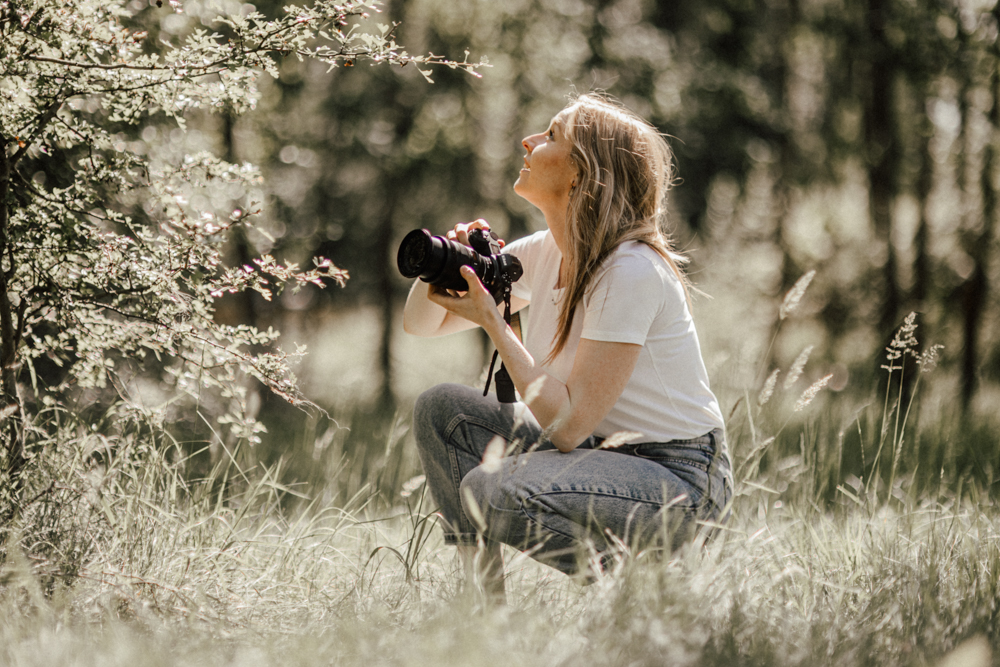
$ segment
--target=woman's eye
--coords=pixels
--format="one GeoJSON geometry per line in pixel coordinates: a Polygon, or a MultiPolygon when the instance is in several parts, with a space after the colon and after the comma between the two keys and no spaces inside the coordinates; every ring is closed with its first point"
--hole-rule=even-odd
{"type": "Polygon", "coordinates": [[[549,138],[554,140],[554,130],[550,129],[547,134],[547,135],[549,138]]]}

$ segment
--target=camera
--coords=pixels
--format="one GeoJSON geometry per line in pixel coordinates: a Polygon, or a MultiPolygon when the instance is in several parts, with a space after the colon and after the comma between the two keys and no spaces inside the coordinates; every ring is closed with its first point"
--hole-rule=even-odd
{"type": "Polygon", "coordinates": [[[499,304],[509,292],[510,286],[523,275],[523,269],[518,257],[502,253],[497,235],[491,231],[476,229],[469,233],[470,248],[460,243],[432,234],[426,229],[417,229],[408,233],[401,242],[397,255],[397,265],[400,272],[406,278],[419,278],[423,281],[444,289],[468,291],[468,284],[459,272],[462,265],[470,266],[485,287],[499,304]]]}

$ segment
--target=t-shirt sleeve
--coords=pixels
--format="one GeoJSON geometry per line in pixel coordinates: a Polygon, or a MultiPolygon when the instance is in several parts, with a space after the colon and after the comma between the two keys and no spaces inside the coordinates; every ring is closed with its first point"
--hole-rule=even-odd
{"type": "Polygon", "coordinates": [[[545,231],[532,234],[505,245],[502,252],[511,254],[518,258],[521,262],[524,273],[520,279],[512,285],[512,295],[518,298],[531,301],[531,289],[538,264],[542,255],[545,231]]]}
{"type": "Polygon", "coordinates": [[[584,298],[585,312],[581,337],[599,341],[644,344],[654,320],[666,307],[672,291],[664,281],[670,278],[663,273],[668,267],[657,267],[649,258],[636,254],[629,254],[615,258],[613,264],[598,277],[596,283],[584,298]]]}

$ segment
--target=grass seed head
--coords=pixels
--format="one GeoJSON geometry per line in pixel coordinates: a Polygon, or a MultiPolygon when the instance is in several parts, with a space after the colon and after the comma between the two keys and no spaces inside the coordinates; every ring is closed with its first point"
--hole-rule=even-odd
{"type": "Polygon", "coordinates": [[[421,487],[426,482],[426,475],[418,475],[411,478],[404,483],[401,490],[400,495],[403,498],[408,498],[421,487]]]}
{"type": "Polygon", "coordinates": [[[917,364],[922,372],[930,372],[936,367],[939,360],[940,352],[945,346],[941,344],[936,344],[931,346],[921,354],[917,355],[917,364]]]}
{"type": "Polygon", "coordinates": [[[783,320],[796,309],[800,301],[816,273],[816,270],[810,270],[799,279],[787,293],[780,307],[779,314],[779,320],[783,320]]]}
{"type": "Polygon", "coordinates": [[[918,342],[914,334],[917,327],[915,320],[916,312],[912,312],[905,318],[904,322],[896,333],[890,345],[886,348],[888,361],[893,361],[908,353],[913,354],[915,350],[918,346],[918,342]]]}
{"type": "Polygon", "coordinates": [[[806,347],[794,361],[789,370],[783,385],[785,389],[791,388],[798,380],[802,373],[805,366],[814,347],[811,345],[806,347]]]}
{"type": "Polygon", "coordinates": [[[795,412],[800,411],[810,404],[816,396],[829,382],[834,374],[828,374],[808,387],[796,403],[794,409],[795,412]]]}
{"type": "Polygon", "coordinates": [[[773,394],[780,371],[779,369],[775,369],[766,380],[762,389],[758,396],[757,403],[761,406],[765,405],[770,399],[773,394]]]}

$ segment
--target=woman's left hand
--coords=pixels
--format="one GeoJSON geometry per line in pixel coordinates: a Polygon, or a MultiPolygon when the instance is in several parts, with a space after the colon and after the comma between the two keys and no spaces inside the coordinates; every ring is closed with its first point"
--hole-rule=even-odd
{"type": "Polygon", "coordinates": [[[450,312],[480,326],[489,333],[493,331],[492,327],[504,322],[493,297],[484,287],[473,269],[468,266],[462,266],[460,270],[462,276],[469,285],[469,290],[465,292],[457,292],[442,289],[432,285],[428,292],[428,299],[446,309],[450,312]]]}

